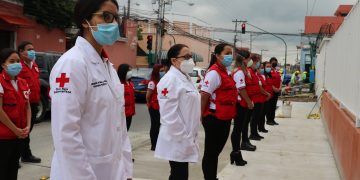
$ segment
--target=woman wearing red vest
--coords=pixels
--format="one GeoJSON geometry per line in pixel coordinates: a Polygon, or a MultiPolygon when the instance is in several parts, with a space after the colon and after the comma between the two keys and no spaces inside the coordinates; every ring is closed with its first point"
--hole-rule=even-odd
{"type": "Polygon", "coordinates": [[[267,114],[269,107],[269,101],[273,95],[272,83],[271,74],[270,75],[271,70],[271,66],[269,62],[263,62],[265,63],[261,64],[259,77],[262,83],[263,99],[262,97],[263,103],[263,107],[261,116],[259,120],[258,128],[259,132],[267,133],[269,131],[265,129],[265,115],[267,114]]]}
{"type": "Polygon", "coordinates": [[[151,122],[150,134],[151,144],[151,150],[153,151],[155,150],[158,136],[160,127],[160,118],[159,105],[157,95],[157,85],[160,79],[164,74],[164,72],[160,72],[164,66],[158,64],[154,66],[151,74],[151,78],[149,83],[148,86],[146,97],[147,104],[149,111],[151,122]]]}
{"type": "Polygon", "coordinates": [[[9,49],[3,49],[0,53],[0,72],[1,70],[0,79],[0,160],[0,174],[2,179],[17,180],[18,164],[20,155],[19,148],[20,143],[19,139],[27,138],[29,133],[31,120],[31,111],[29,101],[30,90],[25,80],[17,77],[21,70],[20,58],[16,51],[9,49]]]}
{"type": "Polygon", "coordinates": [[[125,108],[125,112],[127,125],[127,129],[128,131],[131,125],[132,119],[132,118],[135,114],[135,94],[134,85],[131,81],[132,74],[131,67],[127,64],[121,64],[118,69],[118,75],[121,82],[124,86],[124,90],[125,108]]]}
{"type": "Polygon", "coordinates": [[[266,116],[268,126],[269,125],[278,125],[277,121],[276,123],[275,120],[275,114],[278,98],[281,92],[281,86],[282,82],[281,81],[281,77],[280,73],[276,68],[278,65],[278,60],[274,57],[273,56],[270,60],[270,61],[272,68],[271,73],[273,85],[273,89],[274,93],[272,98],[270,99],[269,110],[266,116]]]}
{"type": "Polygon", "coordinates": [[[237,92],[234,81],[228,73],[226,68],[231,66],[233,60],[232,47],[226,44],[220,44],[215,47],[214,55],[212,55],[210,64],[201,88],[201,106],[203,114],[202,122],[205,130],[205,147],[202,165],[205,180],[213,180],[217,179],[217,173],[218,157],[226,143],[230,132],[231,120],[235,117],[236,113],[237,92]]]}

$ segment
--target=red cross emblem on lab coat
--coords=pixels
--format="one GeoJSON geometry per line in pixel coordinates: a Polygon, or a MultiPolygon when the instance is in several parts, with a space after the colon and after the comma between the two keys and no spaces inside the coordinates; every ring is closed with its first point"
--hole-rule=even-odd
{"type": "Polygon", "coordinates": [[[62,88],[66,85],[65,84],[70,82],[70,80],[67,76],[66,78],[66,73],[61,73],[61,76],[57,78],[56,79],[56,83],[59,83],[59,87],[62,88]]]}
{"type": "Polygon", "coordinates": [[[168,96],[166,95],[170,92],[166,89],[168,88],[164,88],[162,92],[160,92],[164,95],[162,96],[168,96]]]}
{"type": "Polygon", "coordinates": [[[208,86],[209,82],[207,79],[205,82],[206,86],[208,86]]]}

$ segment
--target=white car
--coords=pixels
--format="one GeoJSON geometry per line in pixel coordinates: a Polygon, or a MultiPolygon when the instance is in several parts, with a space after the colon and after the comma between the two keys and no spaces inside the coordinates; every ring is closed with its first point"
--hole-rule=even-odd
{"type": "Polygon", "coordinates": [[[199,89],[200,87],[201,82],[204,78],[206,71],[204,68],[196,67],[195,67],[192,73],[189,73],[189,77],[190,76],[192,81],[197,88],[199,89]]]}

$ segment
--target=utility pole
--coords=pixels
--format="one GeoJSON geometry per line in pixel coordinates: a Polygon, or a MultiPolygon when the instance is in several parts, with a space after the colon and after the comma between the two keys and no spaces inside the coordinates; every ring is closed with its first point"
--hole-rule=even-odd
{"type": "Polygon", "coordinates": [[[128,0],[128,8],[127,15],[127,19],[130,19],[130,0],[128,0]]]}
{"type": "Polygon", "coordinates": [[[235,29],[234,44],[234,53],[236,49],[237,35],[238,29],[237,31],[238,23],[245,23],[248,21],[242,21],[237,19],[232,21],[234,24],[235,22],[235,29]]]}

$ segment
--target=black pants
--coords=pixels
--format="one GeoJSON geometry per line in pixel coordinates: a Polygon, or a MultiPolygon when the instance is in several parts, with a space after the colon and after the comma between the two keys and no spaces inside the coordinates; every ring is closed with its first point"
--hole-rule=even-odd
{"type": "Polygon", "coordinates": [[[253,113],[253,109],[244,108],[244,119],[243,123],[242,138],[242,143],[250,142],[249,137],[248,130],[249,132],[249,124],[253,113]]]}
{"type": "Polygon", "coordinates": [[[231,123],[231,120],[220,120],[215,117],[216,116],[208,115],[207,117],[203,118],[202,124],[203,124],[205,132],[205,145],[204,154],[202,162],[202,168],[205,180],[215,180],[217,176],[218,157],[222,151],[225,145],[229,135],[231,123]]]}
{"type": "Polygon", "coordinates": [[[269,106],[269,110],[266,116],[267,120],[267,122],[274,122],[275,120],[275,113],[278,99],[279,95],[278,93],[274,93],[273,97],[270,99],[269,106]]]}
{"type": "Polygon", "coordinates": [[[241,134],[243,130],[245,115],[245,108],[241,107],[239,103],[237,103],[237,114],[234,120],[234,124],[233,129],[231,136],[231,139],[233,151],[239,151],[240,149],[241,134]]]}
{"type": "Polygon", "coordinates": [[[130,117],[126,117],[127,130],[128,132],[131,125],[132,121],[132,116],[128,116],[130,117]]]}
{"type": "MultiPolygon", "coordinates": [[[[32,156],[32,153],[30,147],[30,132],[28,138],[22,139],[20,141],[20,151],[21,157],[26,159],[27,158],[30,156],[32,156]]],[[[36,116],[38,112],[38,103],[32,103],[30,104],[31,110],[31,122],[30,131],[31,132],[34,126],[35,120],[36,120],[36,116]]]]}
{"type": "Polygon", "coordinates": [[[258,135],[258,128],[261,116],[262,116],[263,110],[263,103],[255,103],[253,113],[252,115],[250,124],[251,128],[251,135],[258,135]]]}
{"type": "Polygon", "coordinates": [[[179,162],[169,161],[171,169],[170,176],[169,175],[169,180],[188,180],[189,173],[188,166],[188,162],[179,162]]]}
{"type": "Polygon", "coordinates": [[[151,143],[151,149],[155,149],[158,137],[160,126],[160,115],[159,110],[154,110],[153,108],[149,108],[149,112],[151,121],[150,135],[151,143]]]}
{"type": "Polygon", "coordinates": [[[261,130],[265,130],[265,120],[267,113],[268,115],[270,104],[270,99],[268,102],[267,100],[264,104],[262,116],[261,116],[258,129],[261,130]]]}
{"type": "Polygon", "coordinates": [[[20,154],[19,149],[19,141],[16,139],[12,140],[0,140],[0,175],[1,179],[11,180],[15,180],[17,179],[18,171],[18,166],[20,154]]]}

